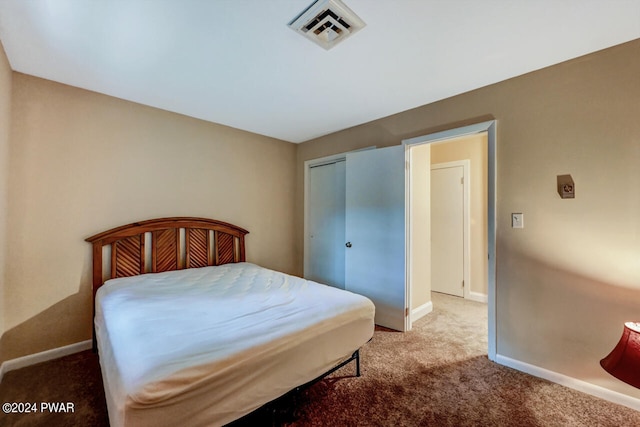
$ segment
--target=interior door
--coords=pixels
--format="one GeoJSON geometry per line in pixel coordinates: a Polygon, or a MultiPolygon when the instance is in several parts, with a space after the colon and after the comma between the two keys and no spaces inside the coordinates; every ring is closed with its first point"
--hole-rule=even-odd
{"type": "Polygon", "coordinates": [[[343,160],[310,168],[308,193],[309,201],[308,207],[309,211],[308,227],[309,255],[305,278],[340,288],[345,289],[345,161],[343,160]]]}
{"type": "Polygon", "coordinates": [[[432,271],[431,282],[432,290],[456,296],[463,297],[464,293],[463,283],[464,275],[464,188],[463,180],[464,171],[462,166],[431,168],[431,224],[432,242],[431,259],[432,271]]]}
{"type": "Polygon", "coordinates": [[[405,160],[404,145],[380,149],[351,153],[346,155],[346,247],[345,284],[347,290],[367,296],[374,302],[376,309],[375,324],[401,331],[405,330],[406,303],[405,280],[405,160]]]}

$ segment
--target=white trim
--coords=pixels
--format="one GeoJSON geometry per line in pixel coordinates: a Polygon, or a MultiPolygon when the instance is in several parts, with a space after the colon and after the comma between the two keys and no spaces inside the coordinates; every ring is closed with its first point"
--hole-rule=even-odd
{"type": "Polygon", "coordinates": [[[495,362],[500,364],[537,377],[545,379],[564,386],[596,397],[640,411],[640,399],[636,398],[590,383],[552,371],[498,354],[495,356],[495,362]]]}
{"type": "Polygon", "coordinates": [[[471,245],[470,240],[471,233],[470,224],[470,175],[470,159],[464,159],[448,162],[431,164],[431,172],[435,169],[441,169],[453,167],[463,167],[463,279],[464,283],[463,294],[463,298],[470,299],[471,288],[472,286],[470,274],[471,245]]]}
{"type": "Polygon", "coordinates": [[[7,372],[30,366],[36,364],[59,358],[83,351],[88,350],[92,348],[92,339],[61,347],[52,349],[37,353],[5,361],[0,366],[0,382],[1,382],[3,375],[7,372]]]}
{"type": "MultiPolygon", "coordinates": [[[[497,211],[496,207],[497,173],[496,143],[497,133],[497,120],[491,120],[485,122],[408,139],[402,141],[409,149],[412,145],[438,142],[463,136],[486,132],[488,140],[488,171],[487,193],[488,213],[488,276],[487,280],[488,292],[487,298],[488,310],[488,347],[487,351],[489,360],[495,360],[497,350],[496,281],[496,220],[497,211]]],[[[410,155],[405,158],[410,162],[410,155]]],[[[410,300],[410,294],[406,299],[410,300]]]]}
{"type": "Polygon", "coordinates": [[[469,135],[485,132],[490,130],[492,126],[495,126],[497,120],[492,120],[490,121],[482,122],[480,123],[452,129],[430,134],[403,140],[402,143],[408,145],[413,145],[418,144],[440,142],[469,135]]]}
{"type": "Polygon", "coordinates": [[[470,292],[467,298],[472,301],[474,301],[482,303],[487,303],[489,297],[485,294],[480,293],[476,292],[470,292]]]}
{"type": "Polygon", "coordinates": [[[425,316],[433,311],[433,305],[432,301],[430,301],[418,307],[414,308],[411,312],[411,318],[412,322],[414,322],[425,316]]]}
{"type": "Polygon", "coordinates": [[[411,251],[410,251],[412,235],[411,213],[411,189],[410,160],[411,154],[409,146],[404,145],[405,161],[405,237],[405,273],[404,278],[405,292],[404,299],[405,305],[404,328],[404,332],[411,331],[414,320],[414,310],[410,310],[412,303],[411,280],[412,262],[411,251]]]}

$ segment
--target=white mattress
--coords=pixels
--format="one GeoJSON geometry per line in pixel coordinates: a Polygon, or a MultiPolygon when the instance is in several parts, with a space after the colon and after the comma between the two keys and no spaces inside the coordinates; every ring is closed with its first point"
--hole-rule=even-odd
{"type": "Polygon", "coordinates": [[[110,280],[97,292],[95,325],[111,426],[220,425],[232,421],[327,371],[368,341],[373,334],[374,305],[365,297],[246,263],[238,263],[110,280]]]}

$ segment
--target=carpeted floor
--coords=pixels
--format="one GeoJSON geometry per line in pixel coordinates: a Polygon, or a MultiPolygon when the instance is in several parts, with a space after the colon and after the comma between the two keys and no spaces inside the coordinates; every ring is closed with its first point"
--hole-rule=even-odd
{"type": "MultiPolygon", "coordinates": [[[[490,362],[486,357],[487,337],[486,305],[434,293],[434,312],[417,322],[412,331],[404,334],[377,327],[373,340],[362,348],[362,378],[353,377],[354,365],[349,365],[311,387],[296,393],[292,393],[236,422],[235,426],[285,425],[304,426],[640,426],[640,412],[604,401],[490,362]]],[[[0,426],[86,426],[99,427],[108,425],[100,374],[97,358],[89,351],[7,373],[0,385],[0,402],[73,402],[74,413],[0,414],[0,426]]]]}

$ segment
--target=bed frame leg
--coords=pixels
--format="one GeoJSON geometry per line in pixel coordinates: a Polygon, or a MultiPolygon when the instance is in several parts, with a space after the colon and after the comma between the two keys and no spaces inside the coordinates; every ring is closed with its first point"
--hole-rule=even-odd
{"type": "Polygon", "coordinates": [[[359,349],[353,353],[351,357],[341,363],[315,379],[296,388],[296,390],[301,390],[299,389],[305,388],[321,380],[332,373],[336,371],[342,367],[355,360],[356,364],[356,376],[359,377],[361,376],[360,363],[360,358],[359,349]]]}

